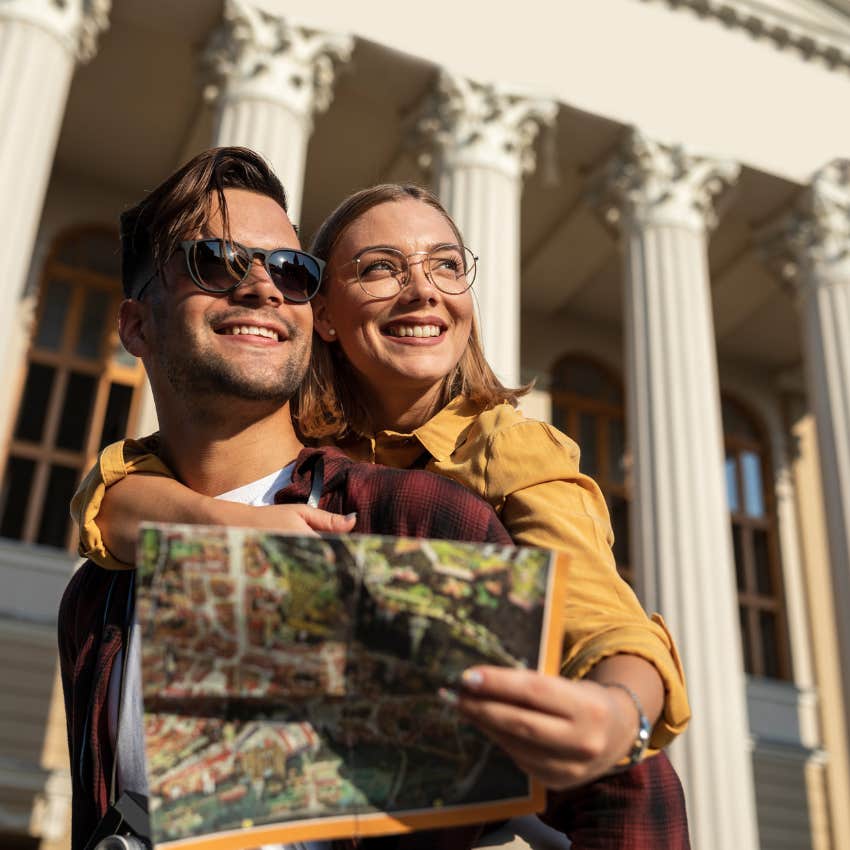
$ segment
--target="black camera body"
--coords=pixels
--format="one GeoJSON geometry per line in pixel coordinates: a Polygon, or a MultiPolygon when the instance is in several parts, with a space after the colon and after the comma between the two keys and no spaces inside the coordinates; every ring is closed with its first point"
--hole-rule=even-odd
{"type": "Polygon", "coordinates": [[[114,804],[109,807],[86,845],[85,850],[151,850],[150,826],[146,796],[125,790],[114,804]]]}

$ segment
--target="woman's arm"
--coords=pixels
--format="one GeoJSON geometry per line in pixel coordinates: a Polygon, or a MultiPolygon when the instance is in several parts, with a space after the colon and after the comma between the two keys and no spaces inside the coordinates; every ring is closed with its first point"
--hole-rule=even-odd
{"type": "Polygon", "coordinates": [[[200,495],[176,481],[171,471],[156,454],[158,442],[154,436],[138,440],[129,440],[111,444],[102,451],[95,465],[84,478],[72,502],[71,512],[79,528],[81,555],[108,569],[125,569],[133,565],[138,525],[143,521],[203,524],[224,524],[267,529],[289,534],[344,533],[353,530],[355,519],[304,505],[247,506],[200,495]]]}
{"type": "Polygon", "coordinates": [[[159,475],[133,474],[113,484],[104,494],[97,520],[106,547],[117,560],[127,563],[134,562],[138,525],[144,521],[237,526],[267,529],[286,534],[315,535],[319,532],[344,533],[352,530],[356,520],[305,505],[250,506],[198,494],[174,479],[159,475]]]}
{"type": "MultiPolygon", "coordinates": [[[[501,520],[517,544],[555,549],[567,553],[563,675],[573,680],[606,676],[614,657],[620,656],[648,664],[655,680],[648,693],[645,678],[633,674],[644,665],[631,662],[624,670],[622,683],[637,693],[650,720],[651,694],[660,684],[663,707],[651,734],[650,749],[660,749],[684,730],[690,716],[683,672],[674,641],[659,615],[647,616],[635,593],[617,572],[611,547],[613,540],[607,506],[598,485],[580,472],[578,447],[562,433],[544,423],[520,419],[512,426],[496,431],[491,437],[488,454],[487,499],[499,503],[501,520]]],[[[610,697],[622,700],[628,697],[623,691],[610,697]]]]}

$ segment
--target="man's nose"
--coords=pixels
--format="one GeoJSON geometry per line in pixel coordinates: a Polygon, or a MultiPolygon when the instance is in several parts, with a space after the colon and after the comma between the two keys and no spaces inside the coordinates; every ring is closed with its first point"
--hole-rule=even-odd
{"type": "Polygon", "coordinates": [[[282,294],[277,286],[270,276],[263,262],[259,257],[255,257],[245,279],[231,293],[232,298],[237,301],[250,301],[262,304],[271,303],[276,306],[283,302],[282,294]]]}

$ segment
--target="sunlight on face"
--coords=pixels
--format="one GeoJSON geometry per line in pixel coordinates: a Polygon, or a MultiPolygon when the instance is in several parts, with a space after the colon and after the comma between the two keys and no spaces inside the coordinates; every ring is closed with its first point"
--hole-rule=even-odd
{"type": "Polygon", "coordinates": [[[452,371],[464,352],[471,332],[473,309],[471,289],[459,294],[447,294],[438,289],[424,273],[422,256],[410,257],[409,281],[403,287],[389,286],[389,297],[375,298],[366,293],[359,282],[354,258],[366,249],[380,247],[395,249],[405,256],[430,251],[438,246],[458,242],[451,225],[440,212],[424,202],[411,199],[383,203],[369,210],[346,229],[333,250],[326,275],[325,291],[315,302],[317,330],[326,342],[339,345],[365,385],[375,395],[376,404],[385,406],[401,397],[414,403],[436,398],[446,376],[452,371]]]}

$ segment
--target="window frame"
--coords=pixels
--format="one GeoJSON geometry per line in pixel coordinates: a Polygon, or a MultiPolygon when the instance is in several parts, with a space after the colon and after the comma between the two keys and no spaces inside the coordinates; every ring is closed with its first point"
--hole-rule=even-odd
{"type": "Polygon", "coordinates": [[[793,674],[778,524],[778,515],[768,432],[763,422],[749,407],[730,393],[721,392],[721,405],[729,407],[751,427],[753,437],[728,432],[723,421],[724,465],[732,455],[735,461],[736,511],[728,504],[733,547],[738,615],[740,624],[744,667],[748,675],[778,681],[793,681],[793,674]],[[747,512],[742,457],[746,452],[758,456],[761,481],[763,516],[753,516],[747,512]],[[768,673],[759,620],[762,611],[775,617],[776,675],[768,673]],[[765,533],[768,572],[772,593],[759,592],[755,545],[756,531],[765,533]],[[735,541],[736,528],[740,533],[741,564],[737,563],[735,541]],[[743,589],[739,577],[743,578],[743,589]]]}
{"type": "MultiPolygon", "coordinates": [[[[96,460],[111,388],[116,384],[128,387],[132,395],[127,413],[126,433],[132,432],[138,417],[142,400],[143,368],[138,361],[132,365],[117,362],[114,355],[121,345],[115,320],[123,295],[120,278],[82,266],[69,264],[61,259],[64,246],[74,241],[107,235],[118,246],[118,234],[114,229],[96,225],[84,225],[62,231],[54,239],[39,276],[38,296],[25,356],[18,381],[18,391],[6,447],[0,462],[0,480],[4,480],[12,458],[31,461],[35,464],[19,537],[7,538],[26,543],[52,546],[37,540],[43,522],[50,472],[56,465],[75,469],[77,484],[83,474],[96,460]],[[57,443],[68,383],[72,374],[91,376],[95,383],[80,450],[62,448],[57,443]],[[21,407],[25,400],[26,382],[32,365],[41,365],[54,370],[39,441],[19,439],[16,435],[21,407]],[[70,294],[57,349],[37,345],[37,337],[46,307],[46,295],[51,281],[67,283],[70,294]],[[101,292],[107,295],[104,326],[100,330],[96,356],[90,357],[76,353],[81,336],[86,298],[93,292],[101,292]]],[[[75,531],[70,519],[64,538],[64,548],[75,549],[75,531]]]]}

